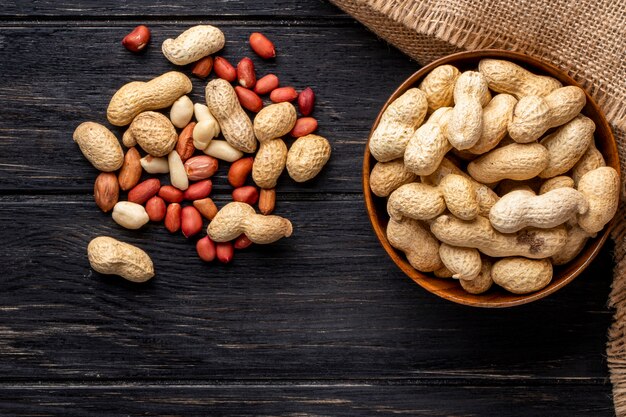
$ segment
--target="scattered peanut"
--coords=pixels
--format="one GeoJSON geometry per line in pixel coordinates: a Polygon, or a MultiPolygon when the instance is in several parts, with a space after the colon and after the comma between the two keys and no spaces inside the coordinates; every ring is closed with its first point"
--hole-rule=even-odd
{"type": "Polygon", "coordinates": [[[194,107],[193,103],[189,97],[185,95],[183,95],[173,103],[170,112],[170,119],[173,125],[178,128],[183,128],[188,125],[192,118],[194,114],[194,107]]]}
{"type": "Polygon", "coordinates": [[[191,80],[185,75],[179,72],[172,71],[155,78],[148,82],[140,82],[136,81],[128,83],[122,87],[115,93],[110,102],[107,111],[107,117],[110,123],[117,126],[123,126],[128,124],[139,114],[144,111],[161,109],[170,106],[181,96],[189,93],[192,89],[191,80]]]}
{"type": "Polygon", "coordinates": [[[124,154],[120,145],[117,139],[113,133],[103,125],[93,122],[84,122],[76,128],[73,135],[73,139],[78,145],[85,158],[97,169],[101,171],[108,172],[116,171],[122,166],[124,159],[124,154]]]}
{"type": "Polygon", "coordinates": [[[136,203],[125,201],[121,201],[116,203],[113,209],[112,216],[113,220],[122,227],[133,230],[138,229],[145,225],[149,221],[149,217],[145,209],[142,205],[136,203]]]}
{"type": "Polygon", "coordinates": [[[240,105],[234,89],[227,81],[220,79],[216,79],[209,82],[206,88],[206,97],[207,105],[210,111],[217,120],[226,141],[235,148],[241,151],[250,153],[256,151],[257,143],[251,121],[240,105]]]}
{"type": "Polygon", "coordinates": [[[280,87],[273,90],[270,94],[270,100],[275,103],[288,102],[295,100],[298,96],[298,94],[294,88],[290,86],[285,87],[280,87]]]}
{"type": "Polygon", "coordinates": [[[181,34],[175,39],[166,39],[162,45],[162,51],[165,57],[171,62],[176,65],[185,65],[197,61],[202,58],[215,53],[222,49],[225,43],[225,38],[223,32],[214,26],[206,25],[198,25],[188,29],[181,34]]]}
{"type": "Polygon", "coordinates": [[[259,211],[264,215],[268,215],[272,213],[275,207],[276,193],[275,187],[270,189],[261,189],[259,195],[259,199],[258,203],[259,211]]]}
{"type": "Polygon", "coordinates": [[[258,54],[261,58],[265,59],[269,59],[275,57],[275,48],[273,44],[267,37],[260,33],[255,32],[250,35],[249,40],[250,45],[254,52],[258,54]]]}
{"type": "Polygon", "coordinates": [[[211,179],[206,179],[192,184],[184,191],[183,195],[183,199],[192,201],[202,199],[207,197],[211,193],[213,185],[211,179]]]}
{"type": "Polygon", "coordinates": [[[227,142],[223,140],[212,140],[207,147],[203,151],[206,155],[229,162],[233,162],[239,159],[243,156],[243,152],[236,149],[227,142]]]}
{"type": "Polygon", "coordinates": [[[310,87],[306,87],[298,96],[298,105],[300,112],[303,116],[309,116],[312,112],[314,107],[315,101],[315,95],[313,91],[310,87]]]}
{"type": "Polygon", "coordinates": [[[197,253],[201,260],[206,262],[210,262],[214,260],[216,256],[216,247],[214,242],[207,236],[205,236],[197,241],[196,246],[197,253]]]}
{"type": "Polygon", "coordinates": [[[168,154],[168,160],[170,179],[171,184],[178,189],[183,191],[187,189],[189,185],[187,174],[183,163],[180,157],[177,152],[174,150],[168,154]]]}
{"type": "Polygon", "coordinates": [[[298,182],[305,182],[315,177],[329,160],[331,152],[331,146],[326,138],[316,135],[311,134],[299,138],[293,143],[287,154],[286,167],[291,178],[298,182]]]}
{"type": "Polygon", "coordinates": [[[261,142],[259,149],[254,159],[252,170],[252,176],[255,183],[262,188],[274,188],[286,165],[288,153],[287,146],[281,138],[261,142]]]}
{"type": "Polygon", "coordinates": [[[136,27],[128,34],[122,39],[122,45],[127,49],[132,52],[136,53],[142,51],[146,47],[150,40],[151,35],[150,30],[146,25],[140,25],[136,27]]]}
{"type": "Polygon", "coordinates": [[[188,238],[195,235],[201,231],[203,226],[202,218],[198,210],[193,206],[186,206],[182,208],[181,215],[181,228],[183,235],[188,238]]]}
{"type": "Polygon", "coordinates": [[[148,155],[140,159],[141,167],[148,173],[154,174],[158,174],[169,173],[169,166],[166,158],[160,157],[155,157],[151,155],[148,155]]]}
{"type": "Polygon", "coordinates": [[[244,232],[253,243],[262,244],[266,244],[274,242],[283,237],[289,237],[292,233],[292,226],[290,221],[284,218],[273,215],[267,216],[256,214],[253,207],[245,203],[239,202],[231,202],[222,208],[210,223],[207,229],[208,236],[215,242],[227,242],[233,240],[244,232]]]}
{"type": "Polygon", "coordinates": [[[129,128],[130,133],[140,147],[151,155],[157,157],[161,157],[167,155],[176,145],[178,137],[176,130],[169,119],[161,113],[151,111],[147,111],[138,115],[132,122],[129,128]]]}
{"type": "Polygon", "coordinates": [[[218,136],[220,132],[220,127],[216,119],[211,113],[206,105],[196,103],[194,106],[194,112],[195,116],[198,121],[193,130],[193,142],[196,149],[202,150],[206,149],[212,139],[218,136]]]}
{"type": "Polygon", "coordinates": [[[166,211],[166,207],[165,202],[160,196],[154,196],[148,200],[145,207],[147,213],[149,217],[150,221],[157,222],[162,221],[165,217],[166,211]]]}
{"type": "Polygon", "coordinates": [[[254,119],[254,133],[257,139],[262,143],[269,140],[282,137],[290,132],[294,127],[297,118],[296,109],[291,103],[286,102],[282,103],[269,105],[258,112],[254,119]]]}
{"type": "Polygon", "coordinates": [[[235,68],[229,61],[222,57],[216,57],[214,60],[213,70],[218,77],[225,80],[229,82],[235,81],[237,77],[237,73],[235,68]]]}
{"type": "Polygon", "coordinates": [[[165,219],[164,222],[165,228],[171,233],[175,233],[180,229],[181,225],[181,215],[182,209],[179,203],[172,203],[167,206],[165,219]]]}
{"type": "Polygon", "coordinates": [[[94,199],[98,207],[105,213],[113,209],[119,198],[119,189],[118,180],[114,173],[103,172],[99,174],[94,183],[94,199]]]}
{"type": "Polygon", "coordinates": [[[107,274],[118,275],[132,282],[145,282],[154,276],[154,269],[152,261],[148,255],[142,250],[132,245],[122,242],[110,237],[100,236],[93,239],[89,244],[87,249],[88,257],[91,267],[96,271],[103,274],[107,274]]]}
{"type": "Polygon", "coordinates": [[[184,163],[184,168],[189,180],[194,181],[205,179],[213,176],[218,169],[218,162],[216,158],[206,155],[202,155],[200,156],[196,156],[189,159],[184,163]]]}
{"type": "Polygon", "coordinates": [[[483,126],[483,107],[481,100],[488,91],[487,81],[481,72],[467,71],[460,75],[454,87],[454,99],[455,105],[452,110],[447,128],[447,137],[451,145],[458,150],[463,150],[468,149],[475,145],[481,137],[483,126]]]}
{"type": "Polygon", "coordinates": [[[128,201],[139,204],[143,204],[146,202],[152,197],[157,194],[161,187],[159,179],[153,178],[144,181],[138,184],[132,189],[128,192],[128,201]]]}
{"type": "Polygon", "coordinates": [[[229,169],[228,174],[228,181],[231,186],[235,188],[240,187],[244,185],[248,176],[251,172],[253,166],[254,158],[250,157],[246,157],[234,162],[229,169]]]}
{"type": "Polygon", "coordinates": [[[270,93],[279,86],[279,80],[277,76],[273,74],[267,74],[267,75],[259,79],[256,84],[253,91],[257,94],[262,95],[270,93]]]}
{"type": "Polygon", "coordinates": [[[218,209],[212,199],[207,197],[193,202],[193,206],[199,211],[201,215],[209,220],[212,220],[218,212],[218,209]]]}
{"type": "Polygon", "coordinates": [[[249,57],[245,57],[240,60],[237,66],[237,75],[239,84],[246,89],[251,89],[255,87],[256,81],[256,75],[253,61],[249,57]]]}
{"type": "Polygon", "coordinates": [[[192,122],[187,125],[183,129],[178,136],[178,139],[175,148],[181,159],[184,162],[192,156],[196,149],[194,144],[193,133],[195,129],[196,123],[192,122]]]}
{"type": "Polygon", "coordinates": [[[138,151],[133,147],[126,152],[124,158],[124,162],[118,176],[119,185],[121,189],[125,191],[131,189],[139,182],[142,172],[141,157],[138,151]]]}
{"type": "Polygon", "coordinates": [[[509,61],[493,59],[482,59],[478,65],[479,70],[486,78],[489,88],[499,93],[507,93],[512,95],[519,99],[526,96],[537,96],[542,97],[547,95],[555,89],[562,87],[561,83],[552,77],[535,75],[518,65],[509,61]]]}

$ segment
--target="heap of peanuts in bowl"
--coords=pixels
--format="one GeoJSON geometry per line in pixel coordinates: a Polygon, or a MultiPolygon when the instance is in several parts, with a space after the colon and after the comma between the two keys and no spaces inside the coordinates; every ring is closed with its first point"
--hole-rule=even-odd
{"type": "Polygon", "coordinates": [[[604,241],[618,205],[620,185],[619,164],[613,136],[601,112],[586,92],[573,80],[556,68],[524,55],[505,51],[485,50],[455,54],[425,67],[406,81],[392,96],[379,115],[370,135],[364,163],[364,190],[371,221],[385,249],[405,272],[428,290],[453,301],[476,306],[501,307],[525,303],[554,292],[577,276],[596,254],[604,241]]]}
{"type": "MultiPolygon", "coordinates": [[[[192,74],[203,79],[214,73],[216,77],[208,81],[205,90],[206,103],[194,103],[187,95],[193,90],[190,78],[181,71],[171,71],[146,81],[134,80],[122,86],[111,98],[106,115],[110,124],[118,127],[127,126],[122,138],[126,153],[113,132],[98,122],[84,122],[75,129],[73,138],[84,155],[100,173],[94,183],[94,200],[103,212],[112,211],[113,221],[127,229],[140,229],[150,222],[162,222],[170,233],[182,232],[185,238],[196,239],[196,251],[201,261],[230,263],[236,250],[244,249],[253,244],[269,244],[292,234],[292,224],[287,218],[271,214],[275,207],[277,182],[284,170],[297,183],[308,181],[317,176],[330,158],[331,146],[326,138],[312,133],[317,129],[317,121],[311,116],[316,96],[310,86],[298,93],[293,86],[280,86],[276,74],[268,74],[258,79],[252,59],[244,56],[235,67],[221,56],[212,57],[225,46],[225,35],[219,28],[209,25],[200,25],[189,28],[174,39],[167,39],[162,44],[163,55],[173,64],[179,66],[190,65],[192,74]],[[219,208],[210,197],[213,186],[211,178],[218,169],[218,161],[229,163],[228,182],[233,188],[232,201],[219,208]],[[120,189],[128,192],[126,201],[120,201],[120,189]],[[264,105],[262,95],[268,95],[272,104],[264,105]],[[286,143],[288,134],[295,139],[289,148],[286,143]],[[246,185],[250,176],[255,185],[246,185]]],[[[89,243],[87,253],[92,268],[103,274],[114,274],[134,282],[145,282],[154,276],[154,265],[149,255],[140,248],[107,236],[98,236],[89,243]]],[[[249,47],[262,59],[273,59],[276,55],[274,44],[263,34],[256,32],[249,36],[249,47]]],[[[142,25],[126,36],[122,42],[129,51],[138,52],[148,46],[151,30],[142,25]]]]}

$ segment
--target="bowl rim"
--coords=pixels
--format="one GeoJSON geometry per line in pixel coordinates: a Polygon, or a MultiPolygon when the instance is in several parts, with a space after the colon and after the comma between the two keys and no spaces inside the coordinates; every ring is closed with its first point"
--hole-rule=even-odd
{"type": "Polygon", "coordinates": [[[492,308],[502,308],[523,305],[543,298],[559,290],[575,279],[596,257],[606,241],[615,222],[614,217],[595,238],[589,239],[582,251],[571,261],[560,268],[570,267],[559,272],[566,276],[557,282],[553,281],[543,289],[529,294],[510,294],[509,300],[494,301],[490,298],[500,298],[498,294],[485,293],[476,295],[467,293],[467,296],[460,297],[449,293],[448,289],[459,285],[457,280],[447,280],[451,285],[444,287],[432,285],[434,281],[441,284],[441,280],[418,271],[409,264],[404,254],[391,246],[386,236],[386,227],[382,226],[378,220],[375,199],[380,199],[371,192],[369,180],[373,159],[369,151],[369,144],[372,134],[378,125],[383,113],[394,100],[411,87],[416,86],[417,82],[437,66],[448,64],[454,65],[457,61],[486,58],[507,59],[523,67],[531,66],[541,70],[541,75],[550,75],[562,81],[564,85],[572,85],[580,87],[585,93],[587,100],[585,107],[590,106],[598,118],[594,122],[599,123],[606,134],[604,147],[610,147],[611,159],[603,152],[607,165],[617,169],[618,176],[621,174],[617,146],[615,138],[603,112],[586,90],[567,73],[553,65],[527,54],[499,49],[481,49],[451,54],[436,60],[422,67],[400,84],[389,97],[379,112],[370,130],[365,148],[362,170],[362,184],[365,204],[369,220],[380,243],[389,257],[406,275],[423,288],[440,297],[459,304],[475,307],[492,308]],[[582,262],[575,261],[584,258],[582,262]]]}

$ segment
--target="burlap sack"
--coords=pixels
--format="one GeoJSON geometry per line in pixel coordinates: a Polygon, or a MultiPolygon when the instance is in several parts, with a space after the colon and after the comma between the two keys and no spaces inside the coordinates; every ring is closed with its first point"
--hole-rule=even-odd
{"type": "MultiPolygon", "coordinates": [[[[626,156],[626,0],[535,0],[526,2],[494,0],[330,0],[360,21],[373,31],[422,64],[460,50],[488,48],[499,48],[523,52],[549,62],[566,71],[586,88],[604,111],[616,135],[622,168],[622,178],[625,178],[626,156]]],[[[616,309],[614,322],[609,331],[608,358],[617,417],[626,416],[626,216],[622,206],[612,236],[616,243],[614,279],[609,305],[616,309]]]]}

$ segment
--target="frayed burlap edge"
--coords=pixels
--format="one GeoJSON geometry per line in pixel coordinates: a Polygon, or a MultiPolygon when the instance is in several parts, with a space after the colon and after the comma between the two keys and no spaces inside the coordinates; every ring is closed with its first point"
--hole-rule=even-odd
{"type": "MultiPolygon", "coordinates": [[[[531,38],[514,39],[506,34],[492,30],[487,19],[483,22],[466,20],[461,13],[455,15],[443,13],[427,1],[393,0],[330,0],[335,4],[354,17],[379,36],[389,42],[420,63],[425,64],[443,56],[463,50],[498,48],[522,52],[550,62],[565,70],[585,88],[603,110],[614,131],[618,145],[620,161],[626,161],[626,117],[625,92],[614,85],[609,85],[597,77],[582,76],[578,69],[570,63],[562,61],[559,51],[544,47],[531,38]]],[[[611,382],[613,386],[613,400],[617,417],[626,417],[626,206],[626,192],[622,188],[622,201],[611,236],[615,243],[614,259],[616,263],[613,282],[608,305],[615,309],[614,321],[608,332],[607,354],[611,382]]],[[[618,27],[613,27],[615,37],[626,32],[626,22],[620,20],[618,27]]],[[[609,51],[623,60],[624,51],[609,51]]],[[[622,164],[622,177],[624,177],[624,164],[622,164]]]]}

